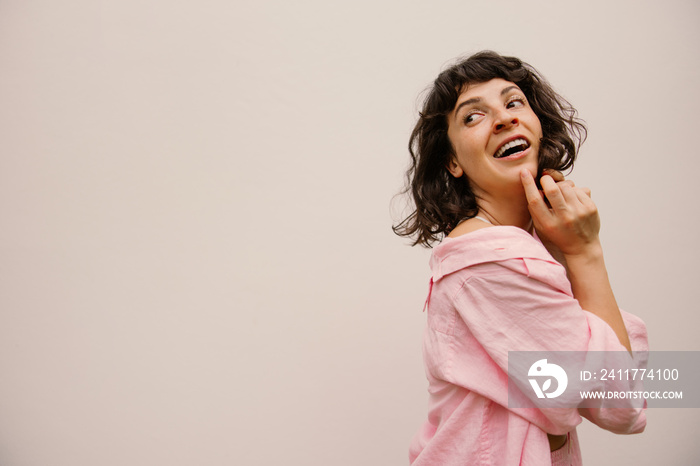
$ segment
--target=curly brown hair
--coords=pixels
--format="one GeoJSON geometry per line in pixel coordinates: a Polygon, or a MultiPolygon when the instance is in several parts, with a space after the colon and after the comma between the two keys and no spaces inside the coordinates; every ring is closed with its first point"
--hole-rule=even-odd
{"type": "Polygon", "coordinates": [[[392,228],[397,235],[412,238],[414,246],[418,244],[429,247],[448,233],[462,220],[475,216],[478,211],[477,203],[466,176],[456,179],[447,170],[448,163],[455,152],[448,136],[448,125],[447,116],[454,108],[460,95],[468,84],[484,83],[497,77],[515,83],[522,90],[534,112],[540,120],[543,136],[540,142],[538,179],[544,169],[567,170],[573,167],[577,151],[586,136],[586,127],[577,117],[577,112],[564,98],[557,94],[542,76],[531,66],[514,57],[507,57],[491,51],[481,51],[449,68],[438,76],[426,97],[417,123],[412,132],[409,142],[411,164],[406,174],[406,187],[402,193],[410,193],[415,208],[410,215],[392,228]]]}

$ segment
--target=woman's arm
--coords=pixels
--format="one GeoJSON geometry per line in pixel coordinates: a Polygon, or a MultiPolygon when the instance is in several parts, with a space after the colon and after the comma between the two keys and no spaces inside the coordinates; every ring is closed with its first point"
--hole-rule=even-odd
{"type": "Polygon", "coordinates": [[[573,255],[565,255],[570,279],[572,286],[572,292],[583,308],[595,314],[611,326],[621,343],[628,351],[632,351],[628,334],[611,288],[604,262],[602,249],[599,242],[596,246],[592,246],[582,253],[573,255]]]}
{"type": "Polygon", "coordinates": [[[548,174],[540,178],[544,194],[538,190],[531,173],[522,169],[521,176],[534,226],[538,234],[544,241],[552,244],[561,251],[572,287],[572,291],[582,308],[596,315],[608,324],[616,334],[621,344],[631,353],[630,341],[611,287],[604,262],[602,248],[599,237],[600,221],[597,209],[590,197],[590,191],[575,187],[572,182],[564,180],[557,182],[548,174]],[[545,203],[545,195],[549,204],[545,203]]]}

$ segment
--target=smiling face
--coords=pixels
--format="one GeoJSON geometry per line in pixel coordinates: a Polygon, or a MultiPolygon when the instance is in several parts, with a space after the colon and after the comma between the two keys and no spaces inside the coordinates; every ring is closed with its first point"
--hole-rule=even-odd
{"type": "Polygon", "coordinates": [[[452,112],[447,115],[448,123],[448,136],[455,152],[448,165],[448,169],[452,175],[458,178],[466,174],[476,198],[500,198],[524,194],[519,173],[522,168],[526,168],[536,177],[538,166],[538,154],[542,131],[540,121],[528,103],[524,94],[515,83],[497,78],[486,82],[468,85],[460,95],[452,112]]]}

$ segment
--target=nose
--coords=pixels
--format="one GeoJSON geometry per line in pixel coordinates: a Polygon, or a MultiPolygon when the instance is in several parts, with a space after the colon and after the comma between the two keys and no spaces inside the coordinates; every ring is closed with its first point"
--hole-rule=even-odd
{"type": "Polygon", "coordinates": [[[499,132],[503,130],[517,125],[519,122],[518,118],[509,112],[505,109],[501,109],[499,113],[495,116],[494,121],[494,131],[499,132]]]}

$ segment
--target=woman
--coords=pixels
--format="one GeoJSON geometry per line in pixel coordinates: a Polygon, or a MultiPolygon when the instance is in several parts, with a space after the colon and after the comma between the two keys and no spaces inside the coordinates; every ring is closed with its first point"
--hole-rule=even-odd
{"type": "Polygon", "coordinates": [[[618,309],[607,275],[599,237],[599,217],[589,191],[565,179],[560,172],[573,166],[578,145],[585,137],[585,128],[577,119],[575,110],[551,88],[533,68],[517,59],[483,51],[440,73],[431,89],[410,140],[412,164],[406,176],[416,209],[393,230],[429,248],[438,241],[431,258],[432,279],[426,306],[428,314],[424,345],[424,356],[430,396],[428,418],[410,445],[410,460],[413,465],[507,465],[582,464],[575,427],[585,418],[617,434],[642,432],[647,422],[643,409],[508,409],[508,351],[646,351],[646,330],[643,321],[618,309]]]}

